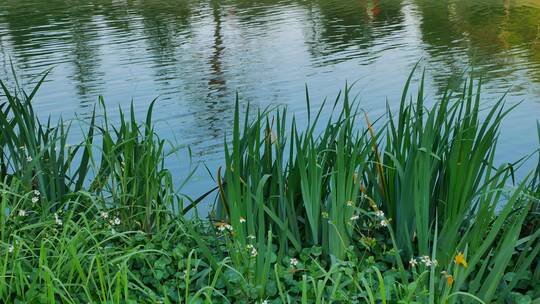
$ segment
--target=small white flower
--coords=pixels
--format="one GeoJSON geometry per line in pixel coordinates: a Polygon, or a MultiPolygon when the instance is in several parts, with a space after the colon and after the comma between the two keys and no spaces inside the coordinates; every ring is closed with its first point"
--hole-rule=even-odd
{"type": "Polygon", "coordinates": [[[416,267],[418,263],[416,259],[415,258],[411,258],[410,262],[409,260],[409,265],[412,267],[416,267]]]}
{"type": "Polygon", "coordinates": [[[119,218],[118,217],[114,217],[116,218],[112,219],[109,221],[110,225],[114,226],[115,225],[119,225],[121,222],[119,218]]]}
{"type": "Polygon", "coordinates": [[[245,223],[246,221],[246,219],[242,217],[240,217],[239,222],[241,223],[245,223]]]}
{"type": "Polygon", "coordinates": [[[31,156],[27,156],[26,159],[27,162],[31,162],[33,160],[31,156]]]}
{"type": "Polygon", "coordinates": [[[230,225],[224,222],[221,222],[217,224],[216,225],[219,232],[224,232],[226,230],[233,231],[233,227],[230,225]]]}
{"type": "Polygon", "coordinates": [[[351,221],[355,221],[359,219],[359,215],[353,215],[350,219],[351,221]]]}
{"type": "Polygon", "coordinates": [[[385,216],[384,212],[380,210],[376,212],[375,215],[380,218],[384,218],[385,216]]]}
{"type": "Polygon", "coordinates": [[[260,303],[262,304],[269,304],[268,300],[265,300],[260,303]]]}
{"type": "Polygon", "coordinates": [[[60,219],[57,213],[54,213],[55,221],[55,223],[59,226],[61,226],[63,224],[62,219],[60,219]]]}
{"type": "Polygon", "coordinates": [[[40,196],[40,191],[38,190],[34,190],[33,192],[34,196],[40,196]]]}
{"type": "Polygon", "coordinates": [[[432,261],[431,258],[428,256],[422,256],[420,259],[421,262],[425,264],[425,266],[429,267],[433,266],[437,266],[438,264],[437,260],[433,259],[432,261]]]}
{"type": "Polygon", "coordinates": [[[384,227],[388,226],[388,221],[386,219],[382,219],[384,220],[381,220],[380,224],[383,228],[384,227]]]}
{"type": "Polygon", "coordinates": [[[18,211],[18,215],[21,217],[23,217],[27,215],[27,212],[24,210],[22,209],[18,211]]]}
{"type": "Polygon", "coordinates": [[[35,204],[36,203],[39,201],[39,197],[32,197],[31,202],[35,204]]]}
{"type": "Polygon", "coordinates": [[[9,245],[8,250],[9,253],[13,253],[14,249],[14,246],[13,245],[9,245]]]}
{"type": "Polygon", "coordinates": [[[253,235],[248,235],[247,238],[253,240],[257,238],[253,235]]]}
{"type": "Polygon", "coordinates": [[[107,212],[103,211],[102,212],[101,210],[100,215],[103,219],[108,219],[109,216],[107,212]]]}
{"type": "Polygon", "coordinates": [[[20,146],[20,148],[22,151],[26,151],[26,146],[22,145],[24,146],[20,146]]]}
{"type": "Polygon", "coordinates": [[[350,200],[346,202],[346,205],[349,206],[353,206],[353,202],[354,201],[350,200]]]}
{"type": "Polygon", "coordinates": [[[256,248],[253,245],[249,244],[245,247],[250,250],[250,254],[252,257],[256,257],[258,253],[256,248]]]}
{"type": "Polygon", "coordinates": [[[295,267],[298,265],[299,261],[295,258],[291,258],[290,261],[290,266],[294,268],[295,267]]]}

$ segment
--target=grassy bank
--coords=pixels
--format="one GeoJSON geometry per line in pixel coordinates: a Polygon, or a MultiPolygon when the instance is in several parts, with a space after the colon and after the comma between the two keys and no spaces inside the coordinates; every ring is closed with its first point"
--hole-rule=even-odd
{"type": "Polygon", "coordinates": [[[163,164],[171,150],[153,129],[151,105],[144,121],[135,117],[133,109],[121,113],[119,123],[109,122],[103,100],[97,105],[79,145],[68,146],[69,124],[38,121],[31,103],[42,82],[29,92],[2,86],[0,122],[1,137],[0,188],[0,300],[6,303],[433,303],[528,303],[540,299],[539,226],[540,169],[531,172],[522,180],[516,180],[515,171],[520,163],[496,164],[495,154],[501,122],[510,110],[501,100],[482,112],[480,84],[470,80],[459,93],[446,92],[431,108],[425,108],[422,80],[416,93],[409,92],[410,80],[405,85],[399,109],[373,124],[346,87],[335,99],[312,112],[308,97],[308,123],[300,125],[284,109],[251,111],[241,118],[237,101],[231,138],[226,139],[224,163],[216,174],[216,187],[195,200],[175,191],[172,173],[163,164]],[[184,216],[185,212],[215,197],[215,208],[208,218],[184,216]]]}

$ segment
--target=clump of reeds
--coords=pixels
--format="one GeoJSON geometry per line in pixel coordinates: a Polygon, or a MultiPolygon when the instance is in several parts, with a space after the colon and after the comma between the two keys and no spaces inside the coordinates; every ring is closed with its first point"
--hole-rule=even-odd
{"type": "Polygon", "coordinates": [[[141,229],[148,233],[154,232],[170,218],[170,214],[180,205],[181,199],[174,189],[171,173],[164,167],[164,160],[171,151],[166,151],[166,144],[155,132],[152,123],[153,101],[149,107],[145,122],[138,123],[132,106],[128,116],[119,108],[120,120],[116,125],[109,122],[104,101],[100,96],[99,107],[102,117],[96,118],[99,113],[94,109],[88,123],[88,129],[80,143],[68,146],[68,138],[70,126],[61,119],[56,123],[51,123],[50,119],[43,125],[33,110],[32,101],[45,78],[46,74],[29,94],[19,87],[15,88],[13,93],[0,81],[6,101],[0,105],[0,128],[2,136],[0,142],[0,162],[1,166],[0,179],[9,184],[17,183],[23,191],[35,193],[33,204],[38,206],[41,214],[45,216],[68,209],[83,210],[90,207],[105,211],[112,208],[122,223],[134,229],[141,229]],[[84,196],[85,191],[100,198],[100,206],[69,205],[78,196],[84,196]]]}
{"type": "MultiPolygon", "coordinates": [[[[526,193],[527,181],[512,185],[513,168],[510,164],[496,165],[494,156],[501,122],[511,109],[505,109],[502,99],[491,105],[485,113],[481,113],[481,85],[470,80],[460,93],[445,92],[430,109],[426,108],[422,80],[416,99],[409,99],[410,75],[396,114],[388,107],[386,119],[374,126],[352,98],[347,86],[329,109],[334,114],[327,122],[320,122],[320,113],[327,110],[323,104],[313,119],[309,118],[307,126],[297,127],[294,118],[288,123],[285,110],[261,112],[254,118],[247,116],[241,124],[237,105],[231,144],[226,147],[225,163],[220,181],[219,216],[233,227],[235,239],[241,244],[247,244],[249,235],[255,235],[262,248],[272,234],[278,249],[278,259],[311,246],[319,246],[332,259],[343,260],[350,254],[362,256],[363,248],[357,245],[364,240],[374,217],[378,227],[387,231],[387,236],[396,251],[394,266],[403,270],[407,267],[403,260],[415,263],[422,257],[428,257],[442,265],[452,265],[455,256],[463,252],[469,261],[466,269],[446,269],[447,274],[455,270],[446,295],[463,288],[487,301],[494,298],[506,272],[528,269],[540,250],[537,232],[524,238],[519,236],[533,201],[526,193]],[[532,250],[515,251],[524,243],[532,250]]],[[[431,282],[436,280],[432,271],[431,282]]]]}

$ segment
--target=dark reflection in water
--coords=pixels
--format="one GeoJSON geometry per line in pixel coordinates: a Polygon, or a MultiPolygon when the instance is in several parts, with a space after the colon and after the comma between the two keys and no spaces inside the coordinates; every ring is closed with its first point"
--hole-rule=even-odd
{"type": "MultiPolygon", "coordinates": [[[[286,104],[300,121],[305,118],[304,83],[308,84],[315,104],[327,96],[332,98],[347,81],[358,81],[355,88],[360,94],[363,107],[375,117],[383,113],[387,96],[394,106],[409,71],[419,61],[426,70],[429,96],[441,94],[449,80],[453,89],[458,89],[467,76],[463,72],[470,67],[483,78],[486,105],[509,90],[509,103],[524,101],[510,116],[502,132],[503,140],[500,150],[501,160],[512,160],[536,148],[535,121],[540,115],[540,0],[216,0],[24,0],[2,0],[0,4],[0,78],[11,79],[10,59],[26,84],[46,68],[54,68],[35,105],[42,115],[73,117],[75,113],[86,115],[96,102],[98,94],[102,94],[109,104],[127,106],[132,100],[138,112],[142,113],[153,98],[159,97],[155,115],[159,121],[160,134],[166,138],[191,147],[197,161],[206,161],[211,170],[219,166],[224,135],[229,133],[236,91],[244,106],[249,101],[257,106],[286,104]]],[[[187,172],[188,162],[174,160],[171,165],[181,176],[187,172]]],[[[193,192],[207,185],[207,179],[202,172],[194,182],[193,192]]]]}
{"type": "Polygon", "coordinates": [[[492,79],[497,82],[506,81],[505,89],[510,84],[525,87],[518,89],[518,94],[526,94],[527,86],[529,81],[540,82],[540,18],[539,1],[488,1],[484,0],[470,1],[462,0],[454,2],[446,1],[432,1],[422,0],[416,2],[422,21],[420,26],[423,42],[429,45],[426,49],[432,62],[441,64],[441,69],[434,75],[441,84],[449,74],[461,74],[464,64],[469,63],[488,80],[492,79]]]}
{"type": "Polygon", "coordinates": [[[370,1],[366,0],[352,1],[329,1],[319,0],[310,4],[310,22],[312,33],[308,41],[310,52],[313,58],[317,58],[316,63],[320,65],[334,64],[354,59],[358,59],[362,65],[367,65],[372,63],[377,59],[379,54],[374,48],[380,40],[384,41],[395,32],[404,30],[404,17],[401,9],[402,1],[393,0],[385,1],[370,1]]]}
{"type": "MultiPolygon", "coordinates": [[[[214,35],[214,42],[212,46],[212,55],[209,62],[210,64],[211,72],[213,77],[208,81],[209,87],[212,91],[223,92],[226,90],[225,82],[222,66],[222,59],[224,48],[222,32],[221,11],[219,2],[216,0],[212,0],[212,12],[214,19],[215,26],[214,35]]],[[[217,97],[225,97],[218,93],[217,97]]]]}

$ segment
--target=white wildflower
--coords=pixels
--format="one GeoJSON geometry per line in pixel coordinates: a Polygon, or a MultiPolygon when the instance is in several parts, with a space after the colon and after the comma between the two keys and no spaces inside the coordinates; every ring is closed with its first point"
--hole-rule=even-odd
{"type": "Polygon", "coordinates": [[[9,245],[8,250],[9,253],[13,253],[14,249],[14,246],[13,245],[9,245]]]}
{"type": "Polygon", "coordinates": [[[39,197],[32,197],[31,202],[35,204],[36,203],[39,201],[39,197]]]}
{"type": "Polygon", "coordinates": [[[387,227],[388,225],[388,221],[386,219],[382,219],[384,220],[381,220],[380,225],[383,227],[387,227]]]}
{"type": "Polygon", "coordinates": [[[38,190],[34,190],[33,192],[34,196],[40,196],[40,191],[38,190]]]}
{"type": "Polygon", "coordinates": [[[118,217],[114,217],[116,218],[110,220],[109,222],[112,226],[117,225],[119,225],[121,222],[119,218],[118,217]]]}
{"type": "Polygon", "coordinates": [[[57,213],[54,213],[55,221],[55,223],[59,226],[61,226],[63,224],[62,219],[60,219],[57,213]]]}
{"type": "Polygon", "coordinates": [[[346,205],[349,206],[353,206],[353,202],[354,201],[350,200],[346,202],[346,205]]]}
{"type": "Polygon", "coordinates": [[[383,211],[380,210],[376,212],[375,215],[380,218],[385,218],[385,215],[383,211]]]}
{"type": "Polygon", "coordinates": [[[109,215],[107,212],[103,211],[102,212],[101,210],[100,215],[103,219],[108,219],[109,215]]]}
{"type": "Polygon", "coordinates": [[[27,156],[26,159],[27,162],[31,162],[33,160],[31,156],[27,156]]]}
{"type": "Polygon", "coordinates": [[[225,232],[223,231],[228,230],[232,232],[233,231],[233,227],[230,225],[226,223],[222,222],[216,225],[219,232],[225,232]]]}
{"type": "Polygon", "coordinates": [[[253,235],[248,235],[247,238],[253,240],[257,238],[253,235]]]}
{"type": "Polygon", "coordinates": [[[432,259],[428,256],[422,256],[420,259],[421,262],[425,264],[426,267],[437,266],[438,264],[438,263],[435,259],[431,260],[432,259]]]}
{"type": "Polygon", "coordinates": [[[355,221],[359,219],[359,215],[353,215],[350,219],[351,221],[355,221]]]}
{"type": "Polygon", "coordinates": [[[416,267],[418,263],[416,259],[415,258],[411,258],[410,262],[409,260],[409,265],[412,267],[416,267]]]}
{"type": "Polygon", "coordinates": [[[290,261],[290,266],[294,268],[295,267],[298,265],[299,261],[295,258],[291,258],[290,261]]]}
{"type": "Polygon", "coordinates": [[[246,221],[246,219],[242,217],[241,216],[239,220],[241,224],[242,223],[245,223],[246,221]]]}
{"type": "Polygon", "coordinates": [[[252,257],[256,257],[258,253],[256,248],[253,245],[249,244],[246,247],[250,250],[250,254],[252,257]]]}
{"type": "Polygon", "coordinates": [[[24,210],[22,209],[18,211],[18,215],[21,217],[23,217],[27,215],[27,212],[24,210]]]}

